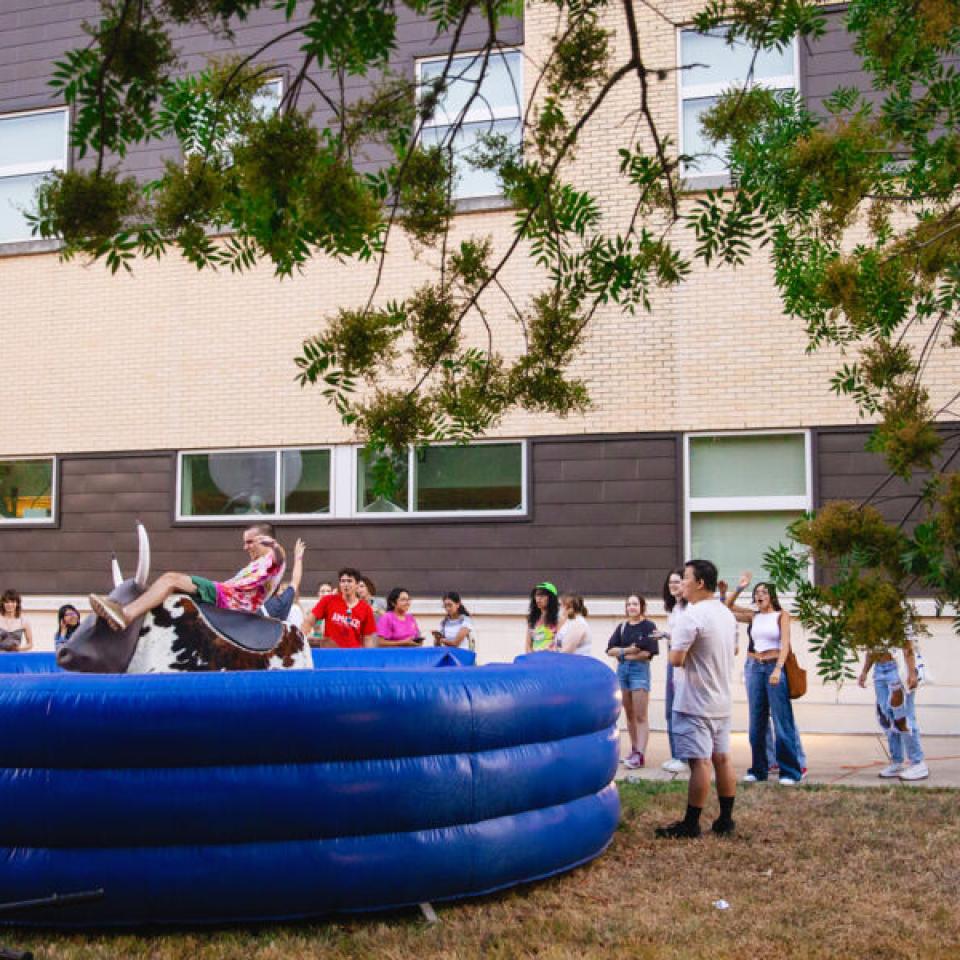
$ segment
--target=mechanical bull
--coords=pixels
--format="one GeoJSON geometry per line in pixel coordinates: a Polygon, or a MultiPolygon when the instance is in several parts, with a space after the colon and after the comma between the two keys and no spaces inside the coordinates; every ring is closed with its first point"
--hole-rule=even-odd
{"type": "MultiPolygon", "coordinates": [[[[59,650],[57,656],[58,665],[65,670],[100,673],[132,673],[280,669],[313,669],[310,649],[299,629],[291,625],[259,615],[223,609],[200,603],[187,594],[174,594],[123,631],[115,631],[93,615],[88,616],[59,650]]],[[[150,566],[150,543],[144,527],[138,524],[139,556],[135,577],[124,580],[115,556],[112,562],[114,588],[108,597],[127,605],[146,590],[150,566]]]]}

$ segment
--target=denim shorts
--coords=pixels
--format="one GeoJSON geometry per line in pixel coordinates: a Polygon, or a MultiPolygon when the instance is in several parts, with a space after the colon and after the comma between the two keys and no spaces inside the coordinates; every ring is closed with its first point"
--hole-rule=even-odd
{"type": "Polygon", "coordinates": [[[618,662],[617,673],[620,688],[628,691],[641,690],[650,691],[651,686],[649,661],[628,660],[618,662]]]}

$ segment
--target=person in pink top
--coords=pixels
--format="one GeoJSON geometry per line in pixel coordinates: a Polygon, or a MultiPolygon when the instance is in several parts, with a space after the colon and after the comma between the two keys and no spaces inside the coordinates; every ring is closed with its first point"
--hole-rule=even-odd
{"type": "Polygon", "coordinates": [[[243,547],[251,561],[228,581],[214,582],[202,577],[173,572],[164,573],[139,597],[125,607],[106,596],[91,594],[89,599],[92,610],[114,630],[122,630],[150,610],[160,605],[173,593],[184,593],[196,597],[199,601],[223,608],[255,613],[276,588],[283,576],[285,565],[285,553],[274,537],[274,529],[271,523],[257,522],[243,531],[243,547]]]}
{"type": "Polygon", "coordinates": [[[408,590],[398,587],[391,591],[387,599],[387,612],[380,617],[377,623],[378,645],[382,647],[411,646],[421,645],[423,641],[419,626],[414,616],[408,612],[412,601],[408,590]]]}

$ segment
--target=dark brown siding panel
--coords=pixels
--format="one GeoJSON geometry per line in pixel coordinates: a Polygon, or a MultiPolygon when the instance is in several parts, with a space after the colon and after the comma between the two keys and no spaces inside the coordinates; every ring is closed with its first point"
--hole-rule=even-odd
{"type": "MultiPolygon", "coordinates": [[[[89,41],[82,29],[83,20],[96,20],[101,6],[97,0],[72,0],[60,3],[43,3],[32,0],[2,0],[0,12],[0,114],[63,104],[62,98],[48,86],[54,63],[70,49],[83,46],[89,41]]],[[[289,27],[280,11],[266,8],[253,12],[246,21],[234,23],[234,41],[193,26],[182,28],[173,42],[188,72],[201,71],[210,57],[249,56],[273,37],[289,27]]],[[[412,78],[415,58],[445,54],[451,41],[450,34],[436,36],[432,25],[418,18],[407,6],[398,6],[397,46],[391,59],[391,69],[412,78]]],[[[145,179],[160,174],[164,158],[174,156],[172,143],[154,142],[132,148],[122,163],[123,169],[145,179]]],[[[302,64],[301,36],[295,35],[273,44],[256,62],[274,65],[286,84],[302,64]]],[[[466,23],[458,47],[465,52],[479,48],[487,38],[486,25],[478,15],[466,23]]],[[[523,21],[505,20],[498,29],[498,38],[505,46],[523,44],[523,21]]],[[[329,110],[318,93],[308,86],[299,100],[302,108],[315,107],[318,124],[329,116],[329,110]]],[[[348,100],[368,94],[372,78],[351,77],[347,82],[348,100]]],[[[311,78],[321,87],[334,92],[338,87],[324,71],[311,70],[311,78]]],[[[292,25],[306,21],[305,12],[293,18],[292,25]]],[[[94,162],[88,156],[80,165],[94,162]]]]}
{"type": "Polygon", "coordinates": [[[804,41],[799,43],[801,90],[809,106],[814,112],[823,113],[823,100],[839,87],[853,87],[861,91],[867,99],[878,101],[878,96],[872,93],[872,83],[870,77],[862,68],[860,59],[852,50],[852,38],[844,25],[845,9],[835,7],[825,11],[826,31],[823,37],[815,40],[804,41]]]}
{"type": "MultiPolygon", "coordinates": [[[[908,482],[896,479],[886,482],[889,472],[881,455],[867,452],[864,448],[871,431],[867,427],[855,429],[822,429],[816,433],[818,481],[818,507],[831,500],[847,500],[858,502],[871,498],[870,502],[891,522],[899,523],[914,505],[916,495],[920,493],[930,474],[919,472],[908,482]]],[[[945,426],[941,429],[945,438],[945,456],[955,452],[959,439],[956,426],[945,426]]]]}
{"type": "MultiPolygon", "coordinates": [[[[531,441],[529,453],[533,483],[530,519],[495,521],[377,521],[281,526],[281,540],[290,546],[299,535],[308,542],[304,594],[311,594],[319,578],[331,578],[341,565],[356,566],[372,576],[383,594],[399,583],[422,595],[457,589],[471,595],[517,595],[546,577],[562,588],[603,595],[622,595],[638,589],[653,596],[659,592],[665,571],[680,559],[681,532],[677,525],[681,484],[676,471],[679,436],[660,435],[627,440],[531,441]]],[[[173,525],[171,515],[175,485],[175,453],[67,457],[62,460],[59,528],[0,529],[0,582],[27,593],[78,594],[106,588],[110,582],[110,554],[114,551],[128,576],[136,565],[136,521],[141,519],[151,534],[153,576],[170,569],[223,579],[243,565],[239,525],[173,525]]]]}
{"type": "MultiPolygon", "coordinates": [[[[846,5],[832,5],[825,10],[826,28],[825,35],[818,39],[799,42],[801,90],[810,108],[816,113],[824,113],[823,100],[839,87],[851,87],[857,89],[865,100],[876,105],[882,101],[883,95],[873,90],[871,75],[864,70],[860,59],[853,49],[853,38],[845,27],[846,5]]],[[[944,63],[956,65],[959,61],[955,59],[945,59],[944,63]]]]}

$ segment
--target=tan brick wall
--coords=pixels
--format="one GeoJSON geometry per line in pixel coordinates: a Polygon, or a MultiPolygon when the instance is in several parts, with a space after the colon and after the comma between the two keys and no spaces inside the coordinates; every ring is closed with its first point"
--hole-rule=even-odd
{"type": "MultiPolygon", "coordinates": [[[[336,442],[351,439],[316,389],[299,388],[292,359],[304,338],[317,331],[325,314],[364,302],[374,273],[371,265],[316,260],[300,277],[279,282],[267,266],[246,275],[202,273],[175,259],[137,265],[133,276],[111,276],[102,265],[61,264],[55,255],[0,257],[0,309],[7,374],[0,385],[0,403],[6,414],[0,455],[145,448],[198,448],[336,442]]],[[[612,308],[600,311],[573,372],[589,380],[595,405],[586,415],[565,419],[515,412],[497,432],[506,436],[658,430],[728,429],[846,423],[856,419],[852,405],[830,393],[827,379],[839,360],[835,354],[806,355],[803,329],[783,315],[763,253],[739,270],[698,268],[679,289],[655,292],[651,313],[630,316],[612,308]]],[[[637,123],[639,84],[627,81],[608,101],[591,124],[570,173],[575,182],[600,194],[612,228],[623,225],[632,210],[630,189],[618,178],[616,148],[637,123]]],[[[414,257],[402,241],[388,256],[380,299],[401,298],[429,276],[437,255],[428,250],[414,257]]],[[[638,3],[637,11],[649,66],[673,68],[676,58],[675,29],[638,3]]],[[[677,137],[677,75],[671,71],[664,80],[651,79],[651,100],[661,132],[677,137]]],[[[510,235],[513,213],[502,211],[465,215],[458,221],[457,232],[492,236],[501,250],[510,235]]],[[[553,10],[545,5],[528,6],[526,57],[540,62],[553,26],[553,10]]],[[[960,379],[956,352],[936,351],[929,373],[935,400],[944,401],[960,379]]],[[[518,257],[502,277],[515,300],[523,305],[539,287],[534,266],[518,257]]],[[[522,338],[503,301],[490,309],[506,349],[516,349],[522,338]]],[[[692,255],[694,235],[683,228],[674,230],[675,242],[692,255]]],[[[667,3],[668,15],[679,19],[693,9],[693,3],[667,3]]]]}

